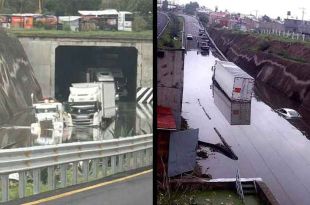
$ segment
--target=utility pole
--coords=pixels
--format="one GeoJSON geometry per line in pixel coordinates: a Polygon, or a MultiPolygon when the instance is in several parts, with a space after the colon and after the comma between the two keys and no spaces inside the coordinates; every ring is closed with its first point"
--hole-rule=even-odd
{"type": "Polygon", "coordinates": [[[43,0],[38,0],[39,2],[39,14],[42,14],[42,5],[43,1],[42,3],[43,0]]]}
{"type": "Polygon", "coordinates": [[[258,16],[257,17],[258,13],[258,10],[254,10],[256,14],[255,17],[256,15],[256,20],[258,16]]]}
{"type": "Polygon", "coordinates": [[[305,11],[306,9],[303,7],[299,9],[303,10],[302,11],[302,21],[304,21],[304,17],[305,11]]]}
{"type": "Polygon", "coordinates": [[[5,1],[6,0],[1,0],[0,3],[0,11],[3,12],[5,1]]]}

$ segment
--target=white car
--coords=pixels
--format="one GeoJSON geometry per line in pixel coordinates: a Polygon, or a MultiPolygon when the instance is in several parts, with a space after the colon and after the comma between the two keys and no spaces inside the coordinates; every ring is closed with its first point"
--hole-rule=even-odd
{"type": "Polygon", "coordinates": [[[193,40],[193,36],[191,34],[187,34],[187,40],[193,40]]]}
{"type": "Polygon", "coordinates": [[[274,110],[285,118],[287,119],[291,119],[300,118],[301,116],[298,112],[292,109],[288,108],[283,108],[279,109],[274,110]]]}

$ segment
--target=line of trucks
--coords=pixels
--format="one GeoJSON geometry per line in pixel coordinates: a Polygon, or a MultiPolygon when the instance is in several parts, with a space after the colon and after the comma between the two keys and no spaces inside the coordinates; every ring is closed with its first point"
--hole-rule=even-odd
{"type": "Polygon", "coordinates": [[[116,116],[117,107],[116,106],[116,102],[120,96],[127,94],[126,87],[122,78],[120,72],[113,72],[108,69],[93,69],[92,72],[88,72],[86,78],[86,82],[80,83],[72,83],[70,88],[70,93],[68,98],[68,102],[62,103],[50,98],[44,99],[44,100],[33,104],[36,122],[31,124],[31,133],[39,136],[42,130],[50,130],[59,131],[59,135],[63,134],[62,131],[67,127],[83,126],[92,127],[102,127],[106,126],[106,122],[116,116]],[[116,83],[115,78],[119,78],[116,83]]]}

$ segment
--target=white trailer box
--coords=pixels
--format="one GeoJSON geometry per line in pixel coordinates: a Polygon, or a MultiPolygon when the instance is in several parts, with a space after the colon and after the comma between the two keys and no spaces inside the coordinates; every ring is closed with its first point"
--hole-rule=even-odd
{"type": "Polygon", "coordinates": [[[244,102],[232,101],[218,88],[214,85],[213,86],[213,90],[214,102],[215,104],[226,119],[230,125],[250,125],[251,117],[251,103],[249,102],[244,102]]]}
{"type": "Polygon", "coordinates": [[[254,79],[239,67],[233,63],[232,62],[224,61],[216,61],[215,65],[214,76],[215,81],[217,82],[220,87],[232,101],[250,101],[252,96],[254,84],[254,79]]]}

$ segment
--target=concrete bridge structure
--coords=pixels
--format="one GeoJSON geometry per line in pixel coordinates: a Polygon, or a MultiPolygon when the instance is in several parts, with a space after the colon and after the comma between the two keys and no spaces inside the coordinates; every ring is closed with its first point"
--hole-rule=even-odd
{"type": "MultiPolygon", "coordinates": [[[[28,36],[26,37],[18,37],[25,51],[34,70],[37,79],[42,89],[43,96],[55,97],[55,84],[56,76],[55,78],[57,55],[58,48],[64,47],[68,48],[73,47],[95,48],[123,49],[121,54],[123,58],[114,60],[117,61],[125,61],[122,63],[126,65],[126,57],[128,53],[130,59],[135,61],[132,65],[137,68],[132,69],[136,75],[132,81],[135,81],[132,86],[137,88],[142,87],[152,87],[153,77],[153,43],[152,39],[143,39],[121,38],[93,38],[69,37],[71,38],[63,37],[34,37],[28,36]],[[128,51],[133,51],[134,55],[129,55],[128,51]]],[[[68,59],[68,63],[72,63],[79,58],[83,58],[83,56],[79,55],[80,57],[73,59],[68,59]]],[[[108,53],[108,49],[103,52],[108,53]]],[[[98,57],[99,61],[102,57],[98,57]]],[[[132,71],[128,71],[130,75],[132,71]]]]}

